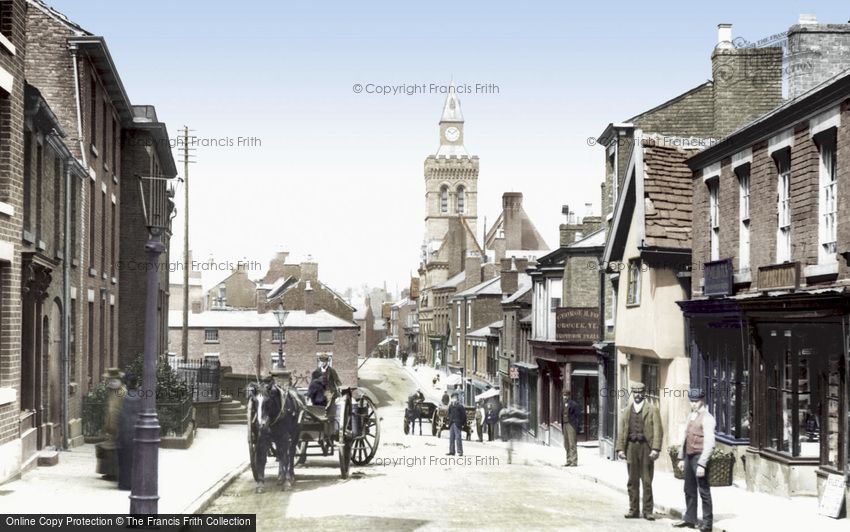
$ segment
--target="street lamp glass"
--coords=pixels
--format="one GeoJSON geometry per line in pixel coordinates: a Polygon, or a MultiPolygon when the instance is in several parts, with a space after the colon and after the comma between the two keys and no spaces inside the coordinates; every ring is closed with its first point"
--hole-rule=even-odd
{"type": "Polygon", "coordinates": [[[289,311],[280,309],[274,311],[274,314],[280,326],[282,327],[289,313],[289,311]]]}

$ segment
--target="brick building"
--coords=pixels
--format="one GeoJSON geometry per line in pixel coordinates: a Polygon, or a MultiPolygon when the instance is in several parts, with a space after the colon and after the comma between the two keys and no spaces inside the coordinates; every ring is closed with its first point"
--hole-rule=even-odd
{"type": "MultiPolygon", "coordinates": [[[[713,79],[625,122],[609,124],[598,140],[605,148],[606,181],[603,186],[603,215],[609,221],[603,263],[607,272],[599,314],[605,318],[605,339],[597,346],[607,376],[616,372],[616,384],[610,381],[601,396],[604,402],[619,396],[619,406],[606,402],[602,409],[610,414],[628,405],[627,389],[630,381],[643,381],[648,389],[648,400],[659,402],[666,443],[675,443],[688,406],[681,396],[658,397],[664,392],[688,386],[688,363],[684,341],[684,324],[675,302],[689,297],[691,189],[685,150],[696,150],[712,145],[744,123],[769,111],[781,102],[782,49],[778,47],[736,48],[731,44],[731,24],[718,25],[718,42],[711,54],[713,79]],[[645,334],[645,323],[664,323],[651,334],[645,334]]],[[[613,441],[616,437],[616,420],[607,417],[599,452],[614,459],[613,441]]],[[[670,467],[668,460],[661,460],[660,467],[670,467]]]]}
{"type": "Polygon", "coordinates": [[[363,304],[353,312],[353,321],[357,324],[360,329],[357,350],[358,356],[364,357],[369,356],[377,344],[374,328],[375,320],[371,305],[370,299],[368,296],[363,304]]]}
{"type": "Polygon", "coordinates": [[[850,73],[846,51],[850,45],[850,25],[817,24],[810,20],[791,27],[788,34],[789,46],[798,57],[819,58],[805,76],[792,74],[789,81],[790,100],[687,161],[693,172],[693,210],[692,299],[681,303],[690,331],[691,382],[708,389],[708,399],[717,419],[717,441],[734,450],[747,464],[737,475],[745,477],[749,489],[788,496],[819,493],[828,474],[848,474],[848,412],[850,408],[847,332],[850,321],[850,266],[850,125],[850,73]]]}
{"type": "MultiPolygon", "coordinates": [[[[217,358],[223,366],[231,367],[234,374],[255,377],[269,371],[279,361],[280,331],[278,321],[273,313],[254,310],[209,311],[189,314],[189,356],[193,359],[217,358]]],[[[289,313],[284,325],[282,342],[286,368],[291,370],[294,382],[300,387],[308,387],[310,374],[318,367],[318,355],[325,352],[331,356],[331,364],[339,374],[344,386],[357,386],[357,353],[359,328],[355,323],[345,321],[323,310],[312,312],[297,310],[289,313]]],[[[171,311],[169,333],[173,351],[180,352],[182,314],[178,311],[171,311]]],[[[237,390],[223,391],[235,397],[240,396],[237,390]]]]}
{"type": "Polygon", "coordinates": [[[21,468],[22,450],[20,435],[21,349],[21,232],[23,220],[23,174],[24,64],[26,47],[25,30],[25,14],[26,4],[24,0],[0,1],[0,77],[3,81],[0,85],[0,316],[0,428],[0,483],[16,474],[21,468]]]}
{"type": "Polygon", "coordinates": [[[305,310],[312,305],[316,310],[321,309],[345,321],[352,321],[355,309],[338,293],[319,279],[319,264],[310,258],[299,264],[285,264],[285,255],[279,254],[271,261],[269,270],[260,284],[257,285],[256,306],[261,311],[281,307],[287,310],[305,310]]]}

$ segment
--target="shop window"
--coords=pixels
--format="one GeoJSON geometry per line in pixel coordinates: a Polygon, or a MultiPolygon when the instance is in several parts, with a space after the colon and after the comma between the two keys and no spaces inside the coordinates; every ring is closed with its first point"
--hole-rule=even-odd
{"type": "Polygon", "coordinates": [[[750,432],[748,411],[749,405],[747,380],[749,376],[746,354],[741,338],[741,329],[724,324],[723,328],[715,328],[713,322],[695,322],[696,340],[702,363],[695,363],[698,372],[694,382],[700,384],[706,392],[706,402],[716,419],[716,433],[737,439],[748,439],[750,432]]]}
{"type": "MultiPolygon", "coordinates": [[[[841,391],[829,388],[829,368],[843,357],[843,333],[840,325],[831,323],[811,324],[789,324],[762,324],[758,326],[762,352],[766,365],[766,404],[764,409],[766,420],[764,446],[794,457],[807,458],[821,458],[823,463],[829,460],[828,442],[821,442],[822,438],[828,438],[831,430],[842,431],[842,427],[823,427],[823,415],[831,416],[829,398],[832,393],[841,391]]],[[[841,455],[836,454],[834,459],[839,460],[841,455]]]]}

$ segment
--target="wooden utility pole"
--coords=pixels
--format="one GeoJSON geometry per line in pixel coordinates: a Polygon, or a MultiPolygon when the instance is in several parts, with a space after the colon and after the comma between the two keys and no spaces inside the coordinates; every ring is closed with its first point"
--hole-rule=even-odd
{"type": "Polygon", "coordinates": [[[181,354],[184,361],[188,360],[188,326],[189,304],[189,273],[191,266],[190,262],[189,243],[189,164],[193,162],[191,159],[194,148],[190,148],[189,139],[189,130],[188,126],[184,126],[183,131],[183,144],[182,161],[184,164],[184,181],[183,185],[184,191],[184,238],[183,261],[183,288],[182,328],[181,343],[182,352],[181,354]]]}

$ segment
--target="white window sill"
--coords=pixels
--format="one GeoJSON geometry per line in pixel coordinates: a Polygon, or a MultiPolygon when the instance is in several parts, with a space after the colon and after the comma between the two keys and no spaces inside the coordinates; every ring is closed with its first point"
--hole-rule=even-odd
{"type": "Polygon", "coordinates": [[[16,55],[16,48],[6,36],[0,33],[0,45],[7,49],[11,55],[16,55]]]}
{"type": "Polygon", "coordinates": [[[804,266],[804,275],[806,278],[833,275],[837,275],[838,271],[838,263],[836,262],[821,264],[804,266]]]}
{"type": "Polygon", "coordinates": [[[733,275],[733,284],[740,284],[751,283],[752,279],[751,270],[748,269],[744,271],[735,272],[733,275]]]}
{"type": "Polygon", "coordinates": [[[10,204],[4,202],[0,202],[0,213],[9,217],[13,217],[14,215],[14,206],[10,204]]]}
{"type": "Polygon", "coordinates": [[[4,405],[8,404],[13,403],[17,400],[17,393],[16,389],[12,388],[0,388],[0,405],[4,405]]]}

